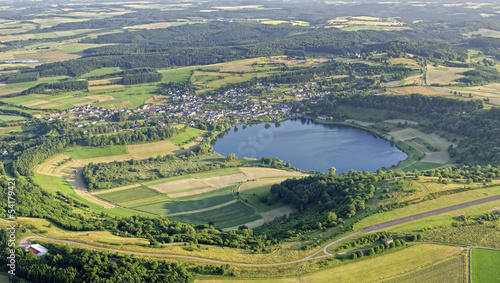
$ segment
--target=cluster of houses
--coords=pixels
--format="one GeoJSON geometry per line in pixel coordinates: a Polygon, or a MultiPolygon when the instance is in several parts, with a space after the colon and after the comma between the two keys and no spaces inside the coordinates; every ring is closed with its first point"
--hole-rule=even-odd
{"type": "MultiPolygon", "coordinates": [[[[63,120],[64,121],[74,121],[74,125],[81,128],[111,119],[117,112],[125,112],[129,115],[139,115],[148,120],[154,117],[174,118],[180,122],[194,125],[194,121],[199,120],[210,122],[215,122],[224,117],[229,117],[237,120],[257,118],[264,116],[274,117],[291,115],[292,108],[292,104],[286,101],[284,97],[290,91],[286,91],[282,94],[274,97],[268,96],[258,99],[252,98],[245,88],[230,89],[218,95],[201,96],[193,95],[188,92],[182,94],[179,92],[170,92],[172,103],[153,106],[146,104],[136,109],[109,109],[90,105],[80,106],[49,114],[45,119],[49,121],[63,120]],[[216,104],[225,105],[225,107],[211,107],[216,104]]],[[[293,88],[297,102],[306,98],[317,98],[321,99],[330,92],[311,92],[317,85],[314,83],[309,83],[300,88],[297,87],[293,88]]]]}

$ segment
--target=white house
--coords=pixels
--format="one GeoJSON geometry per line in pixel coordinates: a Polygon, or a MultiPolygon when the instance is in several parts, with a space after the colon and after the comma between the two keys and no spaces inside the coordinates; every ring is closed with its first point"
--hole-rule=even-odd
{"type": "Polygon", "coordinates": [[[26,249],[26,251],[30,251],[34,253],[36,257],[40,257],[44,255],[48,252],[48,249],[38,244],[32,244],[34,245],[29,245],[26,249]]]}

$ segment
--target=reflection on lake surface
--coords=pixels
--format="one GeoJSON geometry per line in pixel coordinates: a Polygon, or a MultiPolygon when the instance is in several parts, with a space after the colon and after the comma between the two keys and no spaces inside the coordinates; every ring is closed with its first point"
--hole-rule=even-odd
{"type": "Polygon", "coordinates": [[[389,142],[367,131],[348,126],[336,125],[326,125],[303,119],[285,120],[280,123],[266,123],[251,125],[242,125],[232,128],[225,133],[220,135],[212,146],[218,152],[224,155],[234,153],[241,157],[257,158],[268,157],[277,157],[285,162],[290,160],[291,166],[305,170],[312,170],[327,173],[330,167],[335,167],[338,173],[346,172],[350,169],[373,172],[383,167],[390,167],[407,158],[405,153],[389,142]]]}

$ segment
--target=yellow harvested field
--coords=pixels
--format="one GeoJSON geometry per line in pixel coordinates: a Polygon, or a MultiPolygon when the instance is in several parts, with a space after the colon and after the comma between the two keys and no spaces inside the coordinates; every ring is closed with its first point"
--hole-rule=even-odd
{"type": "Polygon", "coordinates": [[[407,58],[391,58],[391,59],[387,61],[392,64],[402,64],[412,66],[418,66],[418,64],[415,60],[407,58]]]}
{"type": "Polygon", "coordinates": [[[247,182],[243,184],[242,184],[239,190],[240,192],[246,190],[253,188],[260,187],[272,184],[279,183],[287,179],[289,177],[267,177],[269,178],[264,178],[256,180],[257,181],[247,182]]]}
{"type": "Polygon", "coordinates": [[[269,177],[288,176],[294,176],[301,177],[309,175],[301,172],[293,171],[288,171],[270,168],[248,167],[242,167],[240,168],[245,175],[248,179],[253,179],[269,177]]]}
{"type": "Polygon", "coordinates": [[[66,178],[77,194],[81,197],[87,200],[102,206],[105,208],[112,208],[116,206],[94,196],[89,193],[86,186],[83,181],[82,177],[82,173],[84,164],[79,162],[72,159],[70,161],[70,157],[64,154],[57,154],[36,167],[35,172],[39,174],[47,175],[66,178]]]}
{"type": "Polygon", "coordinates": [[[28,89],[26,88],[15,88],[11,89],[1,89],[0,92],[0,96],[8,95],[10,94],[22,92],[22,91],[28,89]]]}
{"type": "Polygon", "coordinates": [[[287,178],[268,178],[279,176],[281,177],[286,176],[292,177],[297,176],[297,177],[306,176],[307,174],[291,171],[287,171],[270,168],[258,168],[250,167],[248,168],[244,167],[239,169],[241,169],[242,173],[201,179],[193,178],[170,182],[165,183],[152,186],[150,187],[162,193],[167,193],[171,197],[180,197],[194,195],[204,193],[218,189],[235,185],[241,182],[245,182],[249,180],[256,179],[265,178],[263,181],[259,180],[255,182],[249,182],[250,186],[254,186],[258,182],[262,182],[262,184],[266,184],[278,182],[287,178]],[[206,187],[210,187],[192,191],[175,193],[177,191],[202,187],[206,187]]]}
{"type": "Polygon", "coordinates": [[[89,81],[89,86],[107,85],[108,84],[117,84],[122,81],[122,77],[117,77],[113,78],[104,79],[89,81]]]}
{"type": "Polygon", "coordinates": [[[40,52],[37,54],[26,54],[18,55],[17,54],[16,59],[34,59],[39,60],[45,62],[56,62],[63,61],[80,58],[81,56],[74,54],[70,54],[55,50],[51,50],[53,51],[46,51],[40,52]]]}
{"type": "Polygon", "coordinates": [[[148,29],[146,30],[155,29],[163,29],[172,26],[172,24],[168,22],[160,22],[158,23],[146,24],[130,26],[125,27],[122,29],[148,29]]]}
{"type": "Polygon", "coordinates": [[[123,154],[121,155],[117,155],[109,156],[99,157],[84,159],[79,159],[78,161],[83,164],[96,163],[108,163],[114,161],[123,161],[133,159],[133,157],[129,154],[123,154]]]}
{"type": "Polygon", "coordinates": [[[135,184],[131,185],[115,188],[107,190],[99,191],[91,193],[94,195],[97,195],[105,193],[109,193],[113,192],[120,191],[132,188],[139,187],[142,185],[140,184],[135,184]]]}
{"type": "Polygon", "coordinates": [[[47,175],[61,177],[63,177],[63,170],[67,167],[68,167],[70,157],[64,154],[58,154],[51,157],[41,164],[36,167],[35,170],[36,173],[47,175]]]}
{"type": "Polygon", "coordinates": [[[191,178],[189,179],[188,179],[176,181],[160,184],[158,185],[150,186],[150,188],[154,189],[162,193],[168,193],[176,191],[194,188],[206,186],[208,185],[203,181],[206,179],[197,179],[191,178]]]}
{"type": "Polygon", "coordinates": [[[431,66],[427,66],[427,82],[429,85],[436,84],[444,85],[453,84],[457,84],[456,80],[463,77],[462,73],[470,69],[462,68],[455,68],[451,67],[443,68],[436,68],[431,66]]]}
{"type": "Polygon", "coordinates": [[[170,97],[171,96],[156,95],[151,96],[153,97],[148,98],[145,102],[145,104],[164,104],[170,97]]]}
{"type": "Polygon", "coordinates": [[[96,102],[101,102],[105,101],[114,100],[115,98],[113,96],[109,95],[93,95],[91,96],[87,96],[84,98],[90,99],[96,102]]]}
{"type": "Polygon", "coordinates": [[[163,155],[180,153],[182,151],[180,147],[176,145],[173,142],[166,140],[163,141],[150,143],[135,145],[128,145],[127,148],[130,156],[136,159],[142,159],[152,157],[156,157],[159,155],[163,155]]]}
{"type": "Polygon", "coordinates": [[[220,70],[222,72],[232,72],[245,71],[249,71],[253,70],[253,68],[251,64],[245,63],[241,63],[243,64],[224,64],[220,70]]]}
{"type": "Polygon", "coordinates": [[[404,84],[407,85],[416,85],[414,84],[420,85],[422,80],[420,75],[415,75],[417,76],[412,76],[404,79],[404,84]]]}
{"type": "Polygon", "coordinates": [[[418,93],[424,95],[431,95],[429,96],[436,95],[443,95],[443,93],[436,91],[432,89],[421,86],[404,86],[406,87],[390,88],[389,89],[390,91],[405,95],[409,94],[418,93]]]}

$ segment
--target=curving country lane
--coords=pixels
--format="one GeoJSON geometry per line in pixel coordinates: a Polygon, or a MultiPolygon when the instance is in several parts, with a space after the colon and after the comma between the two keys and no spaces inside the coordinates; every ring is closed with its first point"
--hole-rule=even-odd
{"type": "Polygon", "coordinates": [[[163,257],[185,259],[195,260],[220,264],[228,264],[237,266],[260,267],[285,265],[297,263],[330,257],[342,254],[350,253],[358,251],[359,249],[346,252],[332,254],[327,251],[328,248],[347,239],[363,233],[375,232],[375,231],[411,221],[435,215],[460,209],[493,201],[500,200],[500,195],[498,195],[489,197],[451,206],[426,212],[381,223],[363,228],[361,231],[350,234],[334,241],[328,244],[318,251],[304,258],[288,262],[261,264],[254,264],[222,261],[192,256],[168,254],[145,253],[128,251],[121,250],[90,245],[73,241],[48,238],[37,236],[31,236],[23,238],[19,242],[20,247],[26,247],[29,243],[29,239],[37,239],[60,242],[61,243],[72,244],[93,249],[102,250],[113,252],[146,256],[163,257]],[[324,255],[319,254],[324,253],[324,255]]]}

